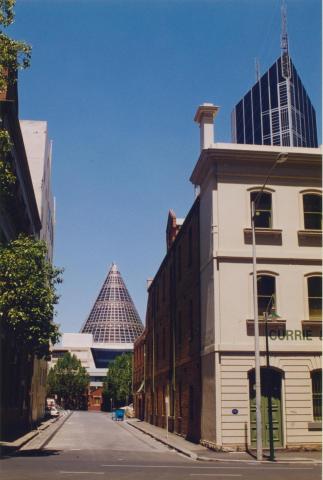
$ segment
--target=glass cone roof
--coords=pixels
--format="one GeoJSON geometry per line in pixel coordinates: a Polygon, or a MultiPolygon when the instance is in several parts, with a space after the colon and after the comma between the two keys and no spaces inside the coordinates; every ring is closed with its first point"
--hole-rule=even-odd
{"type": "Polygon", "coordinates": [[[116,265],[112,264],[109,272],[98,296],[88,318],[82,328],[80,333],[92,333],[94,342],[103,343],[133,343],[138,336],[143,332],[143,326],[141,320],[124,282],[116,265]]]}

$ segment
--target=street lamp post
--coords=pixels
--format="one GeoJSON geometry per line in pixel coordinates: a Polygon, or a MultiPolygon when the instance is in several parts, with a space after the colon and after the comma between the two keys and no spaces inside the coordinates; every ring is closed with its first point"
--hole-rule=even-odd
{"type": "Polygon", "coordinates": [[[261,197],[272,172],[278,163],[284,163],[287,159],[287,153],[280,153],[277,157],[274,163],[270,169],[263,185],[254,200],[251,201],[251,217],[252,239],[252,249],[253,271],[253,300],[254,322],[255,350],[255,382],[256,404],[256,435],[257,457],[258,461],[262,460],[263,456],[262,435],[261,400],[261,380],[260,357],[259,334],[258,302],[257,285],[256,247],[255,225],[255,221],[257,204],[261,197]]]}
{"type": "MultiPolygon", "coordinates": [[[[268,370],[270,367],[270,356],[269,347],[268,324],[269,318],[278,320],[281,317],[277,314],[276,307],[275,294],[272,294],[268,303],[266,310],[263,314],[265,325],[266,347],[266,366],[268,370]]],[[[274,439],[273,425],[272,402],[272,398],[271,393],[268,397],[268,412],[269,434],[269,445],[270,451],[269,460],[273,461],[275,460],[274,439]]]]}

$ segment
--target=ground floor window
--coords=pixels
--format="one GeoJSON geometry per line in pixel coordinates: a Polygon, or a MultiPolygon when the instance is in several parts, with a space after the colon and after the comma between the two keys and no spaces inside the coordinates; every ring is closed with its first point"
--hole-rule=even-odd
{"type": "Polygon", "coordinates": [[[313,417],[314,421],[322,421],[322,372],[321,370],[317,370],[312,372],[312,391],[313,413],[313,417]]]}

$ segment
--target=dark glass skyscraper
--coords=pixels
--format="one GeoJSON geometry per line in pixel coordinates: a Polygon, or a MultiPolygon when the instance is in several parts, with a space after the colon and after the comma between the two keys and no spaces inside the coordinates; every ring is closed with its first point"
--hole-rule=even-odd
{"type": "Polygon", "coordinates": [[[232,113],[232,141],[241,144],[276,145],[303,147],[318,147],[317,138],[316,114],[308,95],[288,54],[285,54],[278,58],[265,74],[258,80],[252,88],[235,107],[232,113]]]}

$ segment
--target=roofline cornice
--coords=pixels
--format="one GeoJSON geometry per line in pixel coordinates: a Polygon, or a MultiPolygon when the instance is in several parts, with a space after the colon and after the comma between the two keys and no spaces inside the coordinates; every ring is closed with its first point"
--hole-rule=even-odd
{"type": "MultiPolygon", "coordinates": [[[[210,148],[202,150],[199,158],[190,178],[190,181],[195,185],[200,185],[209,173],[215,166],[222,165],[230,166],[232,172],[241,173],[241,166],[246,164],[250,168],[255,167],[262,168],[263,165],[267,169],[272,165],[279,154],[283,152],[288,154],[288,162],[284,163],[281,168],[276,169],[280,172],[280,176],[284,177],[284,170],[287,174],[287,166],[302,167],[320,167],[322,160],[322,146],[314,148],[289,147],[256,145],[216,143],[210,148]]],[[[251,171],[246,171],[244,175],[252,175],[251,171]]]]}

